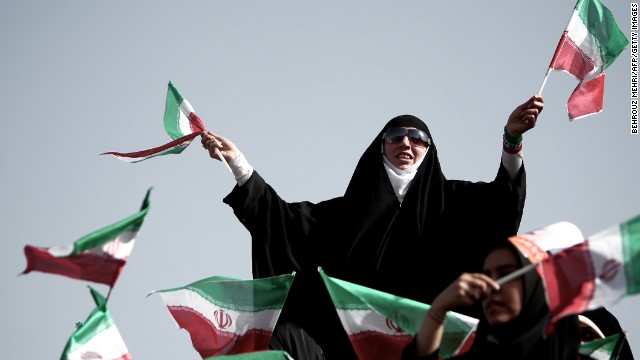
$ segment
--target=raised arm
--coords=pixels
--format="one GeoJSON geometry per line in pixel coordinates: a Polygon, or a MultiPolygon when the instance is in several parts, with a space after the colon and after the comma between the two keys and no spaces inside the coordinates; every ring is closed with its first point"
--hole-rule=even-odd
{"type": "Polygon", "coordinates": [[[499,290],[499,286],[489,277],[481,273],[463,273],[458,279],[453,282],[434,299],[421,328],[416,337],[416,354],[418,357],[431,355],[439,349],[443,337],[444,329],[445,316],[447,312],[470,306],[489,294],[493,291],[499,290]]]}

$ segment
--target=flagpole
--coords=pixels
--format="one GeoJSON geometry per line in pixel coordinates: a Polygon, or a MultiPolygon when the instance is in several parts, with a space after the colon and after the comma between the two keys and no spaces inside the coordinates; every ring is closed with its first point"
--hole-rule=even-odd
{"type": "Polygon", "coordinates": [[[109,290],[105,300],[105,305],[108,300],[110,296],[111,292],[113,288],[111,285],[109,288],[109,290]]]}
{"type": "MultiPolygon", "coordinates": [[[[540,96],[546,83],[552,69],[551,68],[551,63],[547,69],[546,73],[540,88],[536,95],[540,96]]],[[[573,16],[573,11],[572,11],[566,26],[565,27],[563,31],[563,35],[566,30],[571,22],[571,20],[573,16]]],[[[553,56],[554,58],[558,50],[556,47],[556,51],[555,51],[553,56]]],[[[576,3],[576,5],[573,10],[575,11],[575,7],[577,6],[579,0],[576,3]]],[[[558,47],[560,44],[559,42],[558,47]]],[[[562,36],[561,39],[562,41],[562,36]]],[[[553,57],[552,60],[553,62],[553,57]]]]}
{"type": "Polygon", "coordinates": [[[543,89],[545,85],[550,74],[551,69],[549,66],[546,72],[545,76],[541,85],[540,88],[536,94],[536,95],[541,96],[542,94],[543,89]]]}
{"type": "Polygon", "coordinates": [[[218,148],[215,149],[217,155],[219,156],[221,160],[225,165],[229,171],[229,172],[233,172],[232,171],[229,165],[218,148]]]}
{"type": "Polygon", "coordinates": [[[496,283],[500,286],[501,286],[506,283],[519,277],[530,271],[540,264],[540,262],[536,263],[533,263],[523,267],[497,280],[496,283]]]}

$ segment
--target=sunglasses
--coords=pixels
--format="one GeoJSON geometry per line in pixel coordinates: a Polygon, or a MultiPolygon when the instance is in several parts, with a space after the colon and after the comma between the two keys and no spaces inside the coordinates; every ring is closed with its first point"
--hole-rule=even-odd
{"type": "Polygon", "coordinates": [[[410,129],[399,127],[392,127],[387,130],[382,137],[385,142],[392,143],[397,143],[403,140],[405,136],[409,136],[409,141],[416,146],[425,148],[431,145],[431,140],[425,132],[420,130],[414,129],[410,129]]]}

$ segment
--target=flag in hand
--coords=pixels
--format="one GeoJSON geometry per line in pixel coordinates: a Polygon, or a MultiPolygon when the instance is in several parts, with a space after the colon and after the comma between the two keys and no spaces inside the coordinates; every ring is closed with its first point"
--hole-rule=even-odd
{"type": "Polygon", "coordinates": [[[212,277],[198,281],[183,287],[152,292],[159,293],[178,327],[188,331],[194,348],[203,358],[252,352],[266,350],[295,274],[251,280],[243,280],[221,277],[212,277]]]}
{"type": "MultiPolygon", "coordinates": [[[[318,269],[333,301],[342,324],[348,335],[354,349],[360,360],[389,359],[399,359],[404,349],[418,332],[430,306],[425,304],[327,276],[322,269],[318,269]]],[[[473,338],[478,320],[464,315],[451,312],[447,312],[444,333],[439,353],[444,358],[465,352],[473,338]]]]}
{"type": "Polygon", "coordinates": [[[640,215],[625,222],[609,228],[590,237],[586,240],[554,254],[541,261],[536,268],[543,280],[547,294],[547,300],[552,316],[547,332],[551,330],[555,322],[565,316],[616,304],[624,296],[640,293],[640,215]]]}
{"type": "Polygon", "coordinates": [[[201,119],[196,115],[192,106],[182,95],[173,84],[169,81],[166,99],[164,118],[164,127],[166,132],[173,140],[167,144],[151,149],[128,153],[114,152],[106,152],[100,155],[112,155],[117,158],[126,162],[133,163],[142,161],[156,156],[172,154],[178,154],[188,147],[194,138],[206,129],[201,119]]]}
{"type": "Polygon", "coordinates": [[[115,360],[128,360],[132,359],[126,346],[106,306],[106,299],[97,291],[89,287],[97,307],[91,313],[85,322],[79,325],[67,343],[60,360],[81,360],[92,359],[115,360]]]}
{"type": "Polygon", "coordinates": [[[571,121],[582,117],[600,112],[603,106],[605,71],[628,45],[628,41],[618,26],[612,13],[598,0],[578,0],[567,27],[562,35],[552,60],[548,68],[554,70],[563,70],[576,77],[580,82],[574,90],[567,103],[568,114],[571,121]]]}
{"type": "Polygon", "coordinates": [[[116,223],[89,234],[69,245],[55,246],[47,248],[28,245],[23,249],[27,260],[27,266],[22,274],[37,271],[61,275],[76,279],[105,284],[113,287],[123,268],[132,250],[137,235],[142,225],[149,208],[149,197],[151,189],[148,189],[142,205],[140,211],[116,223]]]}

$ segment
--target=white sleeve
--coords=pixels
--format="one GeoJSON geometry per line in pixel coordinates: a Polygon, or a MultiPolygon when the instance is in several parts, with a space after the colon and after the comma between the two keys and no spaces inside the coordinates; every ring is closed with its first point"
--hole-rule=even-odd
{"type": "Polygon", "coordinates": [[[521,150],[515,154],[511,154],[507,152],[503,149],[501,161],[508,173],[511,180],[514,181],[523,163],[523,159],[522,150],[521,150]]]}
{"type": "Polygon", "coordinates": [[[248,162],[241,152],[229,165],[236,180],[239,186],[241,186],[250,178],[252,174],[254,169],[248,162]]]}

